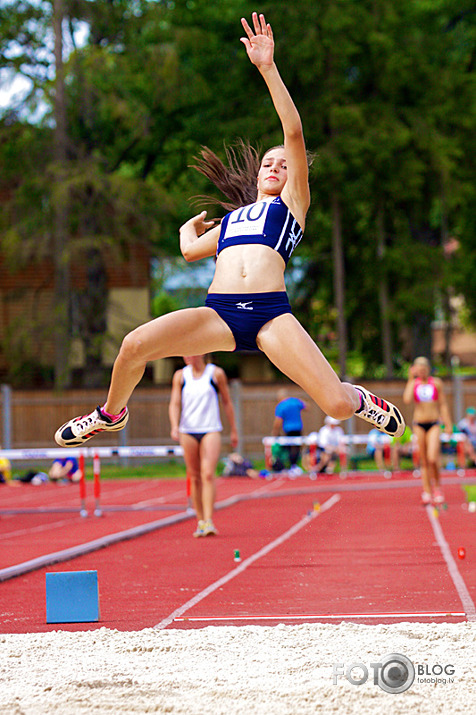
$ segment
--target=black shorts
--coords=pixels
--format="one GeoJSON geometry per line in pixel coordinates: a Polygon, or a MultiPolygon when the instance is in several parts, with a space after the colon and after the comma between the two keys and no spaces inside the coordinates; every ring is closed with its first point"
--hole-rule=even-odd
{"type": "Polygon", "coordinates": [[[285,291],[274,292],[245,294],[208,294],[205,305],[216,311],[229,327],[234,337],[236,345],[235,351],[260,351],[256,342],[257,335],[263,326],[272,319],[286,313],[292,313],[287,296],[285,291]]]}

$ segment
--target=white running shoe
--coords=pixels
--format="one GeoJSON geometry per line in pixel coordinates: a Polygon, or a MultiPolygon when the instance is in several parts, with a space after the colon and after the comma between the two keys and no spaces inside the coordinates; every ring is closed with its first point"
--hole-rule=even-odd
{"type": "Polygon", "coordinates": [[[123,429],[127,424],[129,417],[129,413],[126,406],[117,419],[113,420],[102,412],[101,408],[98,406],[92,413],[79,417],[74,418],[70,420],[57,430],[55,437],[55,441],[62,447],[71,447],[82,446],[85,442],[98,433],[104,431],[118,431],[123,429]]]}
{"type": "Polygon", "coordinates": [[[197,524],[197,528],[193,534],[194,537],[197,538],[205,536],[205,529],[204,529],[206,522],[202,520],[199,520],[197,524]]]}
{"type": "Polygon", "coordinates": [[[211,520],[208,520],[203,523],[203,535],[206,536],[213,536],[218,534],[218,532],[216,528],[211,520]]]}
{"type": "Polygon", "coordinates": [[[424,506],[428,505],[432,503],[432,496],[430,492],[424,491],[421,495],[421,502],[424,506]]]}
{"type": "Polygon", "coordinates": [[[365,387],[355,385],[354,387],[361,393],[363,400],[363,405],[361,409],[355,412],[357,416],[369,422],[381,431],[392,437],[399,437],[404,434],[405,424],[403,417],[398,409],[393,404],[382,399],[369,392],[365,387]]]}

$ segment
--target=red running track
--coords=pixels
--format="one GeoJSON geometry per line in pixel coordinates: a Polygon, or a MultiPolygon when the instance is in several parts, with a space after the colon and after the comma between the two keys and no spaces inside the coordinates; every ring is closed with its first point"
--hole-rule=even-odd
{"type": "MultiPolygon", "coordinates": [[[[1,632],[44,632],[52,630],[89,630],[102,627],[131,631],[153,626],[183,628],[223,625],[294,623],[310,621],[377,623],[416,620],[458,621],[475,618],[476,582],[476,515],[464,510],[465,496],[456,478],[444,487],[449,507],[435,519],[431,510],[419,506],[419,484],[412,479],[393,481],[372,477],[372,481],[328,479],[323,484],[305,479],[260,482],[240,479],[220,480],[218,490],[219,509],[215,519],[220,535],[216,538],[192,539],[194,520],[188,519],[135,538],[0,583],[1,632]],[[100,623],[49,625],[45,622],[45,571],[76,571],[97,569],[100,589],[101,618],[100,623]],[[458,560],[456,552],[461,545],[466,549],[466,559],[458,560]],[[234,550],[239,549],[242,563],[234,563],[234,550]],[[320,511],[312,510],[315,500],[321,503],[320,511]]],[[[0,533],[2,567],[42,554],[175,514],[183,517],[186,504],[182,481],[106,482],[103,506],[139,504],[168,511],[107,511],[105,517],[82,519],[75,514],[2,515],[0,533]]],[[[30,505],[42,488],[30,487],[27,494],[30,505]]],[[[42,501],[51,505],[49,492],[44,491],[42,501]]],[[[65,502],[75,496],[65,488],[65,502]]],[[[9,488],[8,498],[18,502],[9,488]]]]}

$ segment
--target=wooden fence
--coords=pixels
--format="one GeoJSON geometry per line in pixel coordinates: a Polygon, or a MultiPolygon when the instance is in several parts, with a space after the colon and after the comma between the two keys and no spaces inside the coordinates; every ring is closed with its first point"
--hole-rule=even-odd
{"type": "MultiPolygon", "coordinates": [[[[57,394],[53,392],[37,390],[13,391],[5,384],[1,390],[0,442],[3,448],[22,449],[31,449],[55,446],[54,433],[59,426],[73,416],[89,413],[97,404],[104,404],[105,390],[72,390],[57,394]]],[[[129,403],[131,417],[125,430],[113,435],[104,434],[97,437],[97,443],[104,445],[157,445],[172,444],[168,414],[170,391],[168,385],[148,388],[137,388],[129,403]]],[[[235,408],[240,438],[240,451],[253,459],[263,455],[262,438],[270,434],[277,402],[277,393],[282,384],[245,384],[235,380],[230,382],[230,389],[235,408]]],[[[460,420],[469,405],[476,405],[476,376],[469,378],[456,377],[445,381],[445,389],[454,421],[460,420]]],[[[395,403],[402,411],[407,422],[411,423],[411,409],[403,405],[402,397],[405,381],[394,380],[378,382],[365,380],[365,386],[377,394],[395,403]]],[[[310,408],[303,413],[304,433],[316,431],[323,425],[324,414],[299,388],[287,384],[290,395],[302,398],[308,402],[310,408]]],[[[342,424],[348,434],[368,433],[369,425],[355,417],[342,424]]],[[[223,451],[229,451],[228,427],[226,417],[222,415],[224,426],[223,451]]]]}

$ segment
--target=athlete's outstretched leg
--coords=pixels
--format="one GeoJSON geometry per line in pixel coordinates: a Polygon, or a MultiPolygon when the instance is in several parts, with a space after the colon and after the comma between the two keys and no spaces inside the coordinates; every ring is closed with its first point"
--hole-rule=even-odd
{"type": "Polygon", "coordinates": [[[181,310],[162,316],[139,327],[125,337],[118,356],[114,364],[111,382],[106,403],[103,408],[99,407],[88,415],[71,420],[57,430],[54,438],[61,447],[80,446],[100,431],[115,431],[123,429],[128,419],[127,403],[134,389],[143,375],[147,362],[161,358],[172,356],[202,354],[219,350],[232,351],[235,347],[235,341],[229,328],[213,309],[205,307],[181,310]]]}
{"type": "Polygon", "coordinates": [[[377,397],[364,388],[341,382],[337,375],[312,339],[292,314],[286,313],[270,321],[260,330],[257,340],[258,345],[273,363],[287,376],[303,388],[325,413],[339,420],[345,420],[355,414],[392,436],[399,436],[404,432],[405,424],[402,416],[395,406],[377,397]]]}

